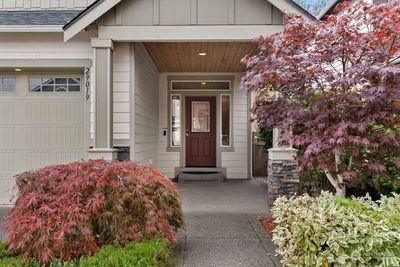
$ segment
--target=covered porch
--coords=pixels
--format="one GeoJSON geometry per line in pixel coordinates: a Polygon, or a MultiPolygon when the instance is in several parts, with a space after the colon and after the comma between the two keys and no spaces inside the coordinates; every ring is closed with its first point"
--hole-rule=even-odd
{"type": "Polygon", "coordinates": [[[240,79],[245,67],[239,62],[242,57],[256,52],[256,45],[251,42],[113,42],[107,53],[98,52],[105,48],[96,48],[96,63],[100,57],[109,53],[111,65],[110,74],[96,75],[95,97],[92,102],[93,108],[92,125],[93,148],[89,152],[89,158],[116,158],[116,148],[129,146],[129,159],[153,164],[162,172],[175,179],[182,172],[221,172],[226,178],[239,179],[251,177],[250,168],[251,155],[250,98],[246,92],[240,90],[240,79]],[[107,100],[112,109],[104,109],[104,103],[98,108],[96,104],[102,101],[99,94],[99,85],[106,85],[105,77],[110,77],[110,87],[103,91],[112,90],[112,98],[107,100]],[[110,138],[103,138],[110,143],[98,143],[101,139],[96,138],[106,127],[101,127],[104,123],[104,118],[110,118],[108,131],[110,138]],[[104,112],[103,116],[96,116],[95,112],[104,112]],[[125,140],[118,139],[125,135],[125,140]]]}
{"type": "MultiPolygon", "coordinates": [[[[230,179],[251,178],[251,133],[250,116],[251,97],[240,89],[240,79],[245,67],[239,62],[242,57],[256,52],[256,47],[252,40],[261,34],[270,35],[283,29],[284,11],[310,16],[290,1],[267,1],[261,0],[249,1],[233,0],[216,2],[207,0],[175,1],[167,3],[163,1],[116,1],[100,1],[85,10],[71,22],[64,26],[64,38],[66,42],[87,27],[97,27],[97,38],[91,38],[91,45],[94,51],[93,74],[94,94],[91,111],[91,132],[92,146],[88,154],[90,158],[116,159],[118,149],[129,150],[129,159],[152,164],[171,178],[176,178],[181,171],[217,170],[230,179]]],[[[278,161],[284,158],[294,159],[290,152],[279,151],[278,161]]]]}

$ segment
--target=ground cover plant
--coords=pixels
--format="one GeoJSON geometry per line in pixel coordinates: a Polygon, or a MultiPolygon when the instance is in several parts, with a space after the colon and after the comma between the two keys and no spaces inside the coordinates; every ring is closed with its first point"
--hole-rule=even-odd
{"type": "Polygon", "coordinates": [[[385,179],[394,179],[390,168],[400,169],[400,121],[398,101],[400,97],[400,69],[396,63],[399,59],[400,45],[400,1],[394,1],[378,5],[369,5],[360,1],[340,14],[328,17],[326,21],[307,21],[301,16],[288,16],[284,30],[269,37],[258,38],[259,54],[246,56],[243,61],[248,68],[240,83],[242,88],[256,94],[256,102],[252,109],[255,119],[259,126],[267,129],[280,128],[282,132],[280,139],[281,144],[290,144],[299,149],[298,158],[300,171],[305,170],[312,171],[318,169],[327,177],[339,196],[345,196],[346,184],[366,173],[367,178],[381,177],[385,179]]]}
{"type": "Polygon", "coordinates": [[[6,227],[8,236],[7,247],[10,252],[21,256],[24,260],[35,259],[43,263],[47,264],[57,259],[64,261],[70,261],[97,252],[101,247],[117,243],[124,246],[133,241],[138,242],[162,238],[171,243],[176,242],[176,230],[183,225],[181,203],[176,185],[169,179],[157,171],[153,167],[132,162],[109,162],[101,160],[92,160],[84,162],[77,162],[65,165],[51,166],[18,175],[16,181],[19,193],[14,206],[11,210],[6,223],[6,227]]]}
{"type": "MultiPolygon", "coordinates": [[[[170,244],[163,240],[154,240],[140,243],[132,242],[125,246],[113,245],[108,245],[104,247],[92,256],[83,257],[79,259],[68,262],[64,262],[60,260],[56,260],[48,263],[48,267],[103,267],[107,266],[120,267],[161,267],[172,267],[174,264],[170,244]]],[[[43,267],[43,264],[33,258],[28,261],[24,261],[20,256],[12,254],[11,252],[7,250],[5,244],[0,243],[0,266],[5,267],[43,267]]]]}
{"type": "Polygon", "coordinates": [[[375,202],[368,197],[348,199],[335,196],[327,192],[323,192],[319,197],[311,197],[307,195],[289,198],[281,197],[276,200],[272,209],[274,221],[276,225],[273,235],[273,241],[277,246],[277,252],[282,256],[282,260],[285,266],[385,266],[389,267],[400,266],[400,195],[396,194],[392,197],[383,196],[379,201],[375,202]]]}

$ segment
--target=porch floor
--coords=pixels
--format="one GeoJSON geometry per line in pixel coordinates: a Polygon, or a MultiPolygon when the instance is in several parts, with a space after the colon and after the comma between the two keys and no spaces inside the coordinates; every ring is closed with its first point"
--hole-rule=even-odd
{"type": "Polygon", "coordinates": [[[225,182],[211,181],[189,181],[178,184],[182,198],[186,229],[180,232],[176,249],[176,266],[181,267],[230,266],[228,267],[243,266],[281,266],[275,255],[275,248],[271,240],[265,233],[257,219],[258,216],[271,216],[267,206],[267,193],[264,187],[254,180],[245,180],[235,181],[229,180],[225,182]]]}

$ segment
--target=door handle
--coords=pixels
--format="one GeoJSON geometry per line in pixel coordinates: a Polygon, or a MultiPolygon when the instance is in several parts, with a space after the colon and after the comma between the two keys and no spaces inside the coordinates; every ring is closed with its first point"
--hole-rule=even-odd
{"type": "Polygon", "coordinates": [[[189,129],[186,129],[186,134],[184,135],[189,136],[189,129]]]}

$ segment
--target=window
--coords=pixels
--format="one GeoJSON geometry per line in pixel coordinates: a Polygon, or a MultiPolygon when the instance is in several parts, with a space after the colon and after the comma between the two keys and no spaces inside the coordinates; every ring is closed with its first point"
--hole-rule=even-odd
{"type": "Polygon", "coordinates": [[[180,147],[181,145],[181,96],[179,95],[171,95],[171,146],[174,147],[180,147]]]}
{"type": "Polygon", "coordinates": [[[50,77],[46,78],[42,77],[34,77],[29,79],[29,92],[42,92],[46,93],[59,92],[81,92],[81,78],[75,77],[67,77],[69,78],[61,77],[50,77]]]}
{"type": "Polygon", "coordinates": [[[15,93],[16,83],[16,79],[11,77],[0,77],[0,92],[3,93],[15,93]]]}
{"type": "Polygon", "coordinates": [[[230,90],[231,88],[231,82],[229,81],[218,81],[202,80],[199,80],[195,81],[171,81],[171,89],[174,91],[211,91],[226,90],[230,90]]]}
{"type": "Polygon", "coordinates": [[[192,125],[191,132],[210,132],[210,102],[208,101],[194,101],[193,100],[191,110],[192,108],[192,125]]]}
{"type": "Polygon", "coordinates": [[[230,145],[230,95],[221,95],[221,146],[224,147],[229,147],[230,145]]]}

